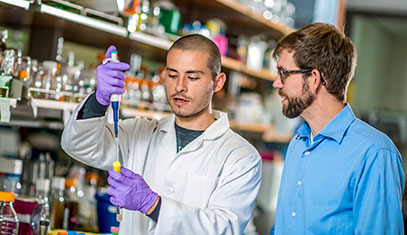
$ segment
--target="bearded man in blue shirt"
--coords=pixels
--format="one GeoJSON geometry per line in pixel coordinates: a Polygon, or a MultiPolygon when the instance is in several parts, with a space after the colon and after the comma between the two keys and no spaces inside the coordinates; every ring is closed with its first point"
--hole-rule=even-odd
{"type": "Polygon", "coordinates": [[[312,23],[282,38],[274,51],[274,56],[278,62],[277,66],[279,75],[273,84],[282,98],[283,114],[289,118],[301,116],[305,121],[291,141],[287,150],[277,206],[275,225],[269,233],[282,234],[403,234],[402,199],[404,180],[400,153],[387,136],[364,122],[356,118],[345,98],[348,85],[353,76],[356,63],[356,51],[350,39],[331,25],[320,23],[312,23]]]}

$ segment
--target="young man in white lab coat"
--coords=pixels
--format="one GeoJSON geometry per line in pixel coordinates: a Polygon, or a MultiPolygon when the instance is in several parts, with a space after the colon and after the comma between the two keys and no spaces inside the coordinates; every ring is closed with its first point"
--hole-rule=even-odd
{"type": "MultiPolygon", "coordinates": [[[[261,178],[261,159],[256,149],[245,140],[230,129],[227,114],[210,110],[213,93],[222,90],[226,77],[221,71],[221,58],[215,43],[200,35],[188,35],[177,40],[169,50],[166,60],[165,88],[168,101],[174,114],[158,121],[135,118],[119,121],[120,159],[124,167],[121,175],[110,169],[109,184],[113,185],[108,190],[114,204],[123,208],[123,219],[120,225],[120,234],[242,234],[245,227],[252,213],[253,205],[259,189],[261,178]]],[[[113,126],[106,122],[105,112],[108,106],[111,94],[123,94],[124,76],[123,71],[129,68],[128,64],[120,62],[100,65],[97,71],[97,90],[78,106],[64,129],[61,143],[64,150],[75,159],[94,167],[109,170],[116,159],[113,126]]],[[[114,47],[110,47],[106,54],[108,58],[114,47]]]]}

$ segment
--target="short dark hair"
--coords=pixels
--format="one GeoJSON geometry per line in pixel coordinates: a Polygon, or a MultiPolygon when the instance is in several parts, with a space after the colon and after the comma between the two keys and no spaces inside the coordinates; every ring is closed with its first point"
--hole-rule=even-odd
{"type": "Polygon", "coordinates": [[[218,48],[214,42],[206,37],[202,35],[198,34],[191,34],[182,37],[176,40],[169,49],[167,55],[173,49],[187,50],[198,51],[204,51],[208,53],[208,58],[207,65],[211,72],[213,79],[221,72],[221,56],[218,48]]]}
{"type": "Polygon", "coordinates": [[[345,98],[348,86],[353,76],[356,65],[356,50],[351,40],[345,34],[341,32],[333,25],[322,23],[313,23],[287,35],[280,40],[273,54],[274,58],[278,58],[284,49],[294,52],[293,56],[296,64],[301,69],[318,69],[324,76],[326,83],[326,88],[329,93],[333,95],[340,101],[345,102],[345,98]]]}

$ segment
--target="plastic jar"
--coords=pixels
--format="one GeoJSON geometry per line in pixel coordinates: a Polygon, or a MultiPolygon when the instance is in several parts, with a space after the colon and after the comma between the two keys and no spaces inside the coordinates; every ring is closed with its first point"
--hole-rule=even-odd
{"type": "Polygon", "coordinates": [[[15,195],[13,193],[7,192],[0,192],[0,234],[9,235],[17,235],[18,233],[18,229],[19,223],[16,212],[15,211],[13,207],[13,203],[15,199],[15,195]]]}

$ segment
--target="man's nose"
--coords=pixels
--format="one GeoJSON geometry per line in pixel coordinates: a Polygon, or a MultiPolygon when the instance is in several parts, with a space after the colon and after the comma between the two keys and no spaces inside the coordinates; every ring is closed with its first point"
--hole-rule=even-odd
{"type": "Polygon", "coordinates": [[[186,92],[187,90],[187,79],[183,77],[180,77],[177,81],[175,88],[175,89],[177,93],[180,92],[186,92]]]}
{"type": "Polygon", "coordinates": [[[274,79],[273,86],[275,88],[282,88],[283,85],[279,74],[275,80],[274,79]]]}

